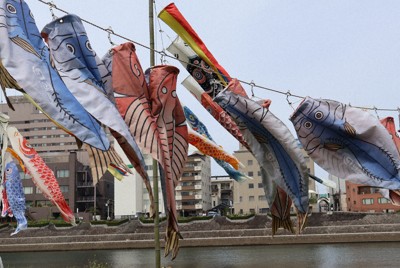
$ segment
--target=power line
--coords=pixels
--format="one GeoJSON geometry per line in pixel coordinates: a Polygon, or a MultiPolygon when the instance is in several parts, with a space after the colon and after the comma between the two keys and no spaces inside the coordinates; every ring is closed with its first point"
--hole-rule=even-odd
{"type": "MultiPolygon", "coordinates": [[[[202,66],[187,62],[165,53],[164,45],[162,40],[163,51],[158,51],[157,49],[153,49],[148,46],[138,42],[119,34],[114,32],[111,27],[105,28],[85,19],[81,18],[82,21],[96,28],[104,31],[108,33],[130,42],[147,49],[153,51],[158,54],[160,54],[161,58],[167,57],[188,65],[203,69],[202,66]]],[[[289,90],[287,91],[280,90],[269,88],[264,86],[258,85],[253,81],[250,82],[241,80],[237,78],[238,81],[251,87],[252,94],[253,98],[254,96],[253,88],[257,88],[281,94],[286,95],[286,99],[290,106],[289,96],[303,99],[305,97],[300,95],[292,94],[289,90]]],[[[400,107],[394,108],[378,108],[374,106],[372,107],[352,106],[354,105],[349,104],[349,106],[356,108],[375,111],[377,114],[377,111],[385,111],[396,112],[396,111],[400,113],[400,107]]],[[[52,17],[55,18],[53,11],[54,8],[66,14],[70,13],[56,6],[53,1],[47,2],[43,0],[37,0],[40,2],[49,6],[52,17]]],[[[161,25],[159,22],[160,31],[161,35],[166,33],[161,29],[161,25]]],[[[230,79],[233,79],[233,77],[226,77],[230,79]]],[[[218,74],[213,70],[211,71],[216,74],[218,74]]],[[[112,43],[110,37],[109,39],[110,43],[112,43]]],[[[166,36],[170,39],[168,35],[166,36]]],[[[211,70],[206,70],[209,72],[211,70]]]]}

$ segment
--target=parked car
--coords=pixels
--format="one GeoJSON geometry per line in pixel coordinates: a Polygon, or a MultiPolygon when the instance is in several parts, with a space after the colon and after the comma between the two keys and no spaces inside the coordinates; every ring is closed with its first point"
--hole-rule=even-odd
{"type": "Polygon", "coordinates": [[[218,215],[219,217],[220,215],[218,212],[214,211],[209,211],[207,214],[207,216],[213,216],[213,217],[218,215]]]}

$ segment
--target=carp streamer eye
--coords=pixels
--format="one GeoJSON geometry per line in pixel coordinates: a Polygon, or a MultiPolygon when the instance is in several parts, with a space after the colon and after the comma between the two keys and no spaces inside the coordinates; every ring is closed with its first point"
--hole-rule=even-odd
{"type": "Polygon", "coordinates": [[[168,90],[167,89],[166,87],[163,87],[161,90],[162,93],[165,94],[166,94],[168,90]]]}
{"type": "Polygon", "coordinates": [[[93,50],[89,41],[90,40],[86,41],[86,45],[85,43],[87,49],[92,52],[93,50]]]}
{"type": "Polygon", "coordinates": [[[310,129],[313,125],[310,121],[306,121],[304,124],[304,127],[308,129],[310,129]]]}
{"type": "Polygon", "coordinates": [[[317,120],[319,120],[323,118],[323,112],[319,111],[317,111],[314,116],[317,120]]]}
{"type": "Polygon", "coordinates": [[[15,14],[17,12],[15,7],[13,5],[9,4],[7,4],[6,7],[9,12],[15,14]]]}
{"type": "Polygon", "coordinates": [[[75,54],[75,50],[74,46],[70,44],[66,44],[67,49],[72,53],[75,54]]]}
{"type": "Polygon", "coordinates": [[[7,168],[6,170],[6,174],[11,174],[12,172],[12,168],[7,168]]]}
{"type": "Polygon", "coordinates": [[[177,96],[176,91],[175,90],[171,92],[171,96],[174,98],[178,97],[177,96]]]}

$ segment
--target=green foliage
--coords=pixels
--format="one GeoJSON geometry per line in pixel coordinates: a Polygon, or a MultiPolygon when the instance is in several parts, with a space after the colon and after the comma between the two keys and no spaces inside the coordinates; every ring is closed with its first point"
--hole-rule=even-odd
{"type": "Polygon", "coordinates": [[[39,220],[37,221],[29,221],[28,223],[28,227],[43,227],[48,225],[49,223],[49,221],[47,220],[39,220]]]}
{"type": "Polygon", "coordinates": [[[208,220],[212,218],[212,216],[194,216],[192,217],[182,217],[178,219],[178,222],[181,223],[186,223],[194,221],[199,221],[208,220]]]}
{"type": "Polygon", "coordinates": [[[71,226],[73,225],[68,222],[66,222],[62,220],[52,220],[51,223],[52,223],[57,227],[73,227],[71,226]]]}
{"type": "Polygon", "coordinates": [[[91,221],[90,223],[93,225],[103,225],[112,226],[116,226],[120,225],[129,221],[129,219],[124,219],[122,220],[111,220],[113,221],[103,220],[91,221]]]}
{"type": "Polygon", "coordinates": [[[105,224],[103,225],[107,224],[107,221],[106,220],[94,220],[90,222],[92,225],[100,225],[105,224]]]}
{"type": "MultiPolygon", "coordinates": [[[[146,218],[142,216],[138,219],[143,223],[154,223],[154,219],[152,218],[146,218]]],[[[166,220],[166,217],[161,217],[160,219],[159,217],[159,222],[161,222],[166,220]]]]}
{"type": "Polygon", "coordinates": [[[107,221],[107,225],[110,226],[118,226],[129,221],[129,219],[122,219],[124,220],[119,220],[107,221]]]}
{"type": "Polygon", "coordinates": [[[309,199],[309,203],[312,204],[316,204],[317,202],[317,197],[310,197],[309,199]]]}
{"type": "Polygon", "coordinates": [[[2,229],[10,226],[10,224],[9,223],[5,223],[0,225],[0,229],[2,229]]]}
{"type": "Polygon", "coordinates": [[[243,215],[236,214],[232,215],[228,215],[227,218],[229,218],[231,220],[237,220],[248,219],[256,215],[254,214],[247,214],[243,215]]]}

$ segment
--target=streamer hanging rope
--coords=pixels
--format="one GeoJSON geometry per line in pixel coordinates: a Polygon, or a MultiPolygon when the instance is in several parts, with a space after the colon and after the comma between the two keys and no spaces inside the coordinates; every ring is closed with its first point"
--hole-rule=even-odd
{"type": "MultiPolygon", "coordinates": [[[[133,40],[117,33],[113,31],[111,32],[109,27],[106,28],[98,25],[85,19],[81,18],[82,21],[96,28],[125,40],[147,49],[153,51],[161,56],[161,59],[165,60],[166,57],[179,61],[188,65],[191,65],[203,69],[203,67],[198,65],[187,62],[179,59],[173,56],[166,54],[164,49],[160,51],[153,49],[148,46],[133,40]]],[[[264,86],[258,85],[252,80],[251,82],[244,81],[237,78],[238,81],[251,87],[252,88],[257,88],[265,90],[284,95],[287,97],[289,92],[291,97],[302,98],[303,100],[304,96],[293,94],[289,91],[285,91],[269,88],[264,86]]],[[[394,112],[398,111],[400,114],[400,108],[378,108],[374,106],[373,107],[353,106],[349,104],[351,107],[368,110],[375,111],[387,111],[394,112]]],[[[55,9],[66,14],[70,13],[62,9],[55,5],[53,1],[49,2],[42,0],[37,0],[44,4],[48,5],[51,10],[55,9]]],[[[164,34],[166,33],[162,30],[160,25],[160,33],[164,34]]],[[[53,12],[51,16],[54,16],[53,12]]],[[[207,70],[209,72],[213,70],[207,70]]]]}

